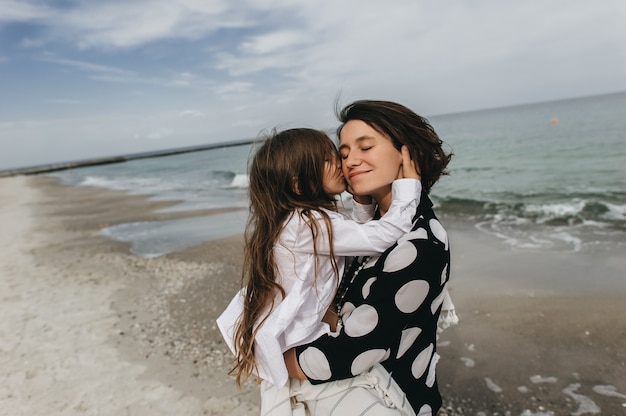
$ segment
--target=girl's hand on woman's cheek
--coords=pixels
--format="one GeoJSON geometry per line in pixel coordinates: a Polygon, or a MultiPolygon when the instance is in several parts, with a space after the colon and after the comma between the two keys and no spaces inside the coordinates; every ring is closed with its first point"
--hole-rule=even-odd
{"type": "Polygon", "coordinates": [[[421,176],[419,172],[419,168],[416,163],[416,162],[411,159],[410,153],[406,145],[402,145],[401,152],[403,161],[400,167],[399,171],[398,178],[411,178],[421,180],[421,176]]]}

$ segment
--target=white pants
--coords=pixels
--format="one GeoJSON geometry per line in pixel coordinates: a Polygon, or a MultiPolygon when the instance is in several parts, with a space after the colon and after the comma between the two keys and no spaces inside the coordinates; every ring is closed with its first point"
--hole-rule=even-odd
{"type": "Polygon", "coordinates": [[[270,383],[265,381],[261,382],[261,416],[350,416],[354,415],[379,416],[416,416],[404,393],[382,365],[378,364],[371,369],[353,378],[314,385],[309,382],[291,378],[285,387],[279,389],[270,383]]]}

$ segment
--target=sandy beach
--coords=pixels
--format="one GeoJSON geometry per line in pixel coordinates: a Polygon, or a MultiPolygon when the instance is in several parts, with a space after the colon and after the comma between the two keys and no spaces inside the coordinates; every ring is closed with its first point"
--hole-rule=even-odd
{"type": "MultiPolygon", "coordinates": [[[[254,415],[259,405],[257,386],[251,382],[239,391],[228,373],[230,354],[217,331],[215,320],[239,286],[242,252],[241,235],[210,241],[184,251],[150,259],[131,255],[128,243],[116,242],[97,234],[103,227],[128,222],[162,220],[213,214],[223,211],[156,212],[174,202],[150,201],[146,197],[94,188],[61,186],[54,178],[43,176],[0,178],[0,287],[0,363],[4,376],[0,384],[0,415],[254,415]]],[[[594,248],[584,252],[515,250],[468,224],[443,217],[453,247],[452,293],[462,323],[445,331],[440,340],[439,381],[445,404],[441,415],[626,415],[626,257],[621,249],[594,248]]]]}

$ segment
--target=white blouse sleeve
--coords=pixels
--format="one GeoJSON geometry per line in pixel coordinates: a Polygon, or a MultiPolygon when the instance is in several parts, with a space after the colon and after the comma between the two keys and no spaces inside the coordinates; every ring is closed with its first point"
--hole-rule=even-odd
{"type": "Polygon", "coordinates": [[[368,222],[374,218],[376,206],[373,202],[369,204],[361,204],[357,202],[353,198],[353,206],[351,214],[351,218],[358,223],[362,224],[368,222]]]}
{"type": "MultiPolygon", "coordinates": [[[[395,180],[392,185],[392,203],[386,214],[378,220],[361,224],[340,215],[330,215],[333,235],[333,253],[337,256],[349,256],[374,255],[382,253],[412,228],[412,221],[417,209],[421,194],[421,184],[419,180],[406,178],[395,180]]],[[[286,240],[292,240],[293,244],[288,244],[290,249],[297,253],[313,253],[313,237],[310,227],[302,221],[299,221],[299,226],[291,229],[291,239],[288,235],[286,240]]],[[[324,222],[319,215],[320,234],[316,242],[317,254],[330,255],[328,231],[324,222]]],[[[285,230],[288,234],[290,230],[285,230]]]]}

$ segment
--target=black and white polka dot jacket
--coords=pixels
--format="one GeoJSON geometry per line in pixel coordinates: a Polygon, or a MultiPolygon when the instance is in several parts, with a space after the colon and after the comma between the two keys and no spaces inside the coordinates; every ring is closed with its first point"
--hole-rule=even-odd
{"type": "MultiPolygon", "coordinates": [[[[450,251],[446,232],[432,210],[432,201],[423,193],[412,230],[378,258],[371,258],[366,265],[354,278],[340,304],[340,314],[343,325],[337,333],[322,336],[311,343],[297,347],[296,351],[301,368],[313,384],[349,378],[366,370],[378,363],[382,364],[405,393],[416,413],[435,414],[441,405],[441,398],[436,381],[435,368],[439,357],[436,353],[437,323],[449,275],[450,251]]],[[[352,279],[354,272],[347,271],[343,279],[352,279]]]]}

